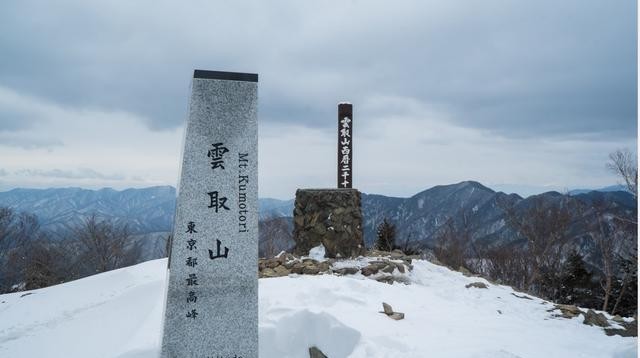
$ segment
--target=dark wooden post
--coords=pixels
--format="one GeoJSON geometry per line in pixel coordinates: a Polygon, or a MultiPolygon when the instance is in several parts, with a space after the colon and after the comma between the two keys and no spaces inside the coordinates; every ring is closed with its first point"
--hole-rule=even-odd
{"type": "Polygon", "coordinates": [[[353,178],[352,156],[353,152],[353,140],[352,133],[353,127],[352,104],[348,103],[340,103],[338,107],[338,163],[337,178],[338,188],[352,188],[353,178]]]}

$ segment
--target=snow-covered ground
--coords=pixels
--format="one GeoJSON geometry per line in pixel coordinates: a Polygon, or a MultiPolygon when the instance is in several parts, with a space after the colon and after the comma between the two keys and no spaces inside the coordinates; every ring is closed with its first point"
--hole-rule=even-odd
{"type": "MultiPolygon", "coordinates": [[[[326,275],[260,279],[260,357],[308,357],[308,347],[315,345],[331,358],[346,357],[472,357],[476,358],[553,357],[637,357],[637,338],[607,337],[602,329],[582,324],[582,317],[571,319],[556,318],[549,311],[551,304],[536,298],[531,300],[515,297],[510,288],[490,284],[489,289],[465,288],[468,283],[482,280],[468,277],[425,261],[415,261],[410,285],[380,283],[358,275],[341,277],[326,275]],[[405,320],[395,321],[380,313],[383,301],[392,305],[394,310],[405,313],[405,320]]],[[[0,296],[0,357],[67,358],[119,357],[124,358],[155,358],[159,353],[167,260],[157,260],[44,289],[0,296]]]]}

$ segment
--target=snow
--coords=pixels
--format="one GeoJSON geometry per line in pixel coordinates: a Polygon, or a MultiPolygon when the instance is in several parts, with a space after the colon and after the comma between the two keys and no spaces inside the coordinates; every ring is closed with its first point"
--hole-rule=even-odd
{"type": "Polygon", "coordinates": [[[266,316],[261,317],[259,350],[262,357],[305,357],[308,353],[308,348],[312,346],[326,347],[321,350],[330,357],[347,357],[355,348],[361,337],[360,332],[345,325],[330,314],[323,312],[314,313],[306,308],[284,316],[275,315],[276,319],[266,316]]]}
{"type": "Polygon", "coordinates": [[[321,244],[317,245],[319,246],[314,247],[309,250],[309,255],[308,257],[317,261],[325,261],[325,247],[321,244]]]}
{"type": "MultiPolygon", "coordinates": [[[[313,276],[295,275],[288,277],[261,279],[259,285],[260,345],[261,357],[308,357],[308,347],[315,345],[330,357],[439,357],[482,358],[571,357],[616,358],[635,357],[637,353],[636,337],[606,336],[601,328],[583,325],[581,319],[556,318],[549,310],[553,304],[534,297],[530,300],[515,297],[511,288],[491,284],[482,279],[465,276],[425,261],[414,261],[414,269],[409,276],[413,284],[385,284],[357,275],[340,277],[328,275],[313,276]],[[389,303],[395,311],[405,313],[405,320],[395,321],[379,313],[383,301],[389,303]],[[488,283],[489,289],[464,288],[466,284],[476,281],[488,283]]],[[[166,259],[161,259],[44,289],[4,295],[0,295],[0,357],[72,357],[156,358],[159,352],[165,289],[166,259]]]]}

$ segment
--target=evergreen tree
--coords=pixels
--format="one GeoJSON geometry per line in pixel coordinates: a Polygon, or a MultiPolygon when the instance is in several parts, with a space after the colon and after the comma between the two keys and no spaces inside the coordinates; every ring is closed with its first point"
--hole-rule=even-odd
{"type": "Polygon", "coordinates": [[[592,290],[592,274],[586,268],[581,255],[577,251],[572,251],[565,262],[560,276],[559,285],[559,295],[558,300],[563,303],[567,304],[584,305],[588,305],[588,301],[590,301],[593,295],[592,290]]]}
{"type": "Polygon", "coordinates": [[[375,245],[376,249],[384,251],[392,251],[395,247],[395,238],[396,232],[395,225],[392,224],[385,218],[381,224],[377,228],[377,240],[375,245]]]}
{"type": "Polygon", "coordinates": [[[638,263],[636,254],[632,253],[629,257],[618,256],[617,260],[620,268],[620,275],[614,287],[614,294],[616,298],[615,303],[610,314],[621,314],[626,316],[630,316],[637,313],[638,292],[637,281],[638,283],[637,270],[638,263]]]}

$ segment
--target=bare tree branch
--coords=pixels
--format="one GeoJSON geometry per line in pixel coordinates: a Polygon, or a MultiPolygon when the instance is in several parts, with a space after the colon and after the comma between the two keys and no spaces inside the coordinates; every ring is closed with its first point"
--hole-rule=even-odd
{"type": "Polygon", "coordinates": [[[637,165],[637,159],[636,154],[627,149],[619,149],[609,155],[610,162],[607,164],[607,168],[616,174],[623,182],[629,192],[637,199],[638,176],[637,165]]]}

